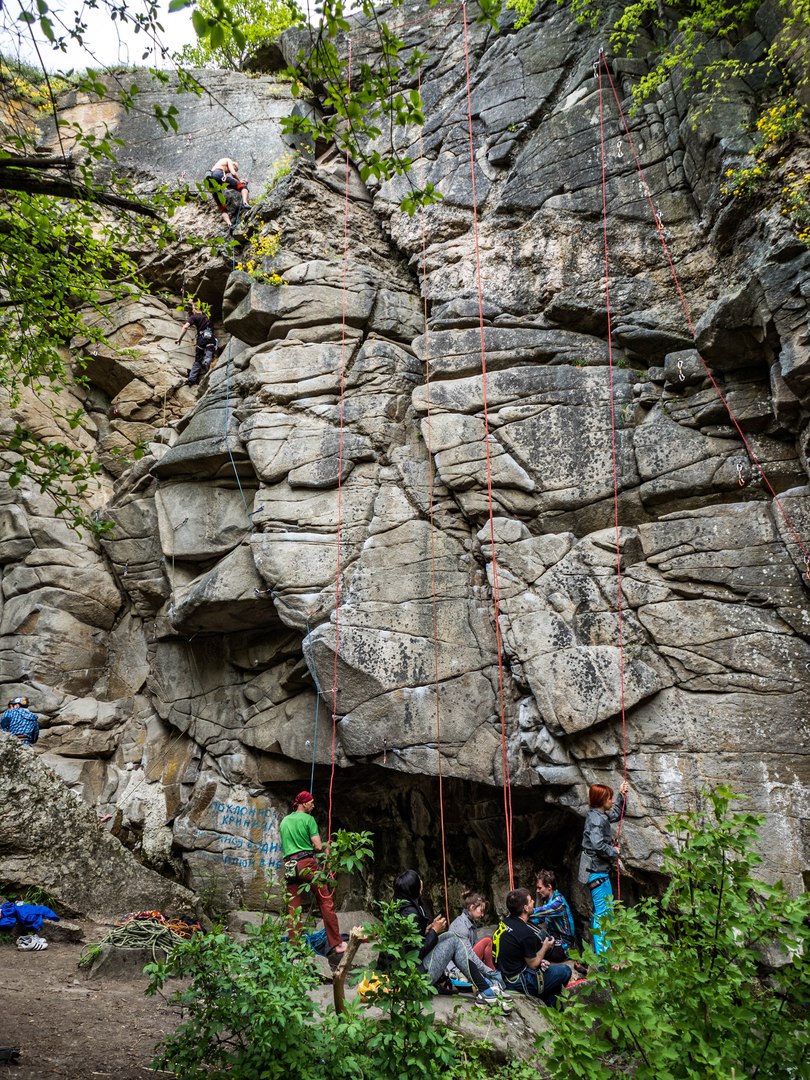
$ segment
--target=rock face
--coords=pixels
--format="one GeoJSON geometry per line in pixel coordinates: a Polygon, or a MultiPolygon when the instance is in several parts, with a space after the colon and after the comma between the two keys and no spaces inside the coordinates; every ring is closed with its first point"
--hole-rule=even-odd
{"type": "Polygon", "coordinates": [[[42,888],[61,905],[78,912],[105,917],[114,912],[142,910],[150,904],[179,913],[193,913],[193,894],[136,862],[131,853],[99,825],[97,814],[70,791],[42,759],[12,736],[0,732],[0,879],[4,884],[19,887],[34,885],[42,888]]]}
{"type": "MultiPolygon", "coordinates": [[[[335,825],[376,830],[378,880],[411,863],[438,877],[438,781],[444,777],[451,877],[500,891],[506,878],[501,783],[509,766],[517,873],[550,861],[569,884],[589,782],[619,782],[625,750],[632,798],[622,837],[627,875],[647,884],[660,870],[665,815],[694,805],[704,787],[727,782],[765,817],[765,872],[799,888],[810,863],[807,829],[810,620],[804,558],[810,532],[806,438],[810,377],[810,253],[774,209],[734,220],[718,191],[723,170],[739,164],[751,141],[722,134],[751,113],[749,92],[693,127],[690,101],[676,87],[631,117],[632,150],[607,87],[594,73],[594,39],[559,9],[543,9],[524,30],[470,28],[472,129],[478,235],[474,233],[462,9],[426,10],[400,33],[429,54],[421,73],[427,125],[398,145],[445,197],[419,217],[398,211],[407,179],[367,189],[339,157],[301,155],[256,205],[240,243],[279,233],[280,247],[257,276],[182,248],[149,274],[212,299],[224,318],[226,348],[198,393],[180,385],[191,354],[172,345],[181,316],[154,297],[109,313],[110,327],[132,354],[92,358],[84,397],[88,430],[111,477],[102,512],[116,527],[96,547],[67,533],[43,498],[26,489],[3,494],[1,677],[8,694],[26,691],[44,718],[47,759],[81,797],[129,828],[149,866],[181,869],[190,885],[242,907],[259,898],[279,863],[277,821],[293,791],[314,782],[322,825],[331,786],[335,825]],[[611,308],[606,305],[599,97],[607,118],[606,196],[611,308]],[[127,456],[141,442],[147,454],[131,465],[127,456]]],[[[201,103],[178,97],[179,134],[155,140],[149,166],[159,176],[176,173],[184,138],[231,153],[201,103]]],[[[219,95],[257,113],[271,80],[240,80],[219,95]]],[[[271,151],[243,127],[238,154],[269,175],[271,151]]],[[[623,100],[644,68],[617,61],[610,73],[623,100]]],[[[182,229],[213,232],[215,211],[186,207],[182,229]]],[[[275,85],[274,117],[299,107],[275,85]]],[[[156,176],[131,163],[145,187],[156,176]]]]}

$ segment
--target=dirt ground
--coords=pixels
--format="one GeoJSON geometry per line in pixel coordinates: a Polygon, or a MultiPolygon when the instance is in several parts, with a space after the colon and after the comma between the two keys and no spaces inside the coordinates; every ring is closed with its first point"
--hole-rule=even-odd
{"type": "MultiPolygon", "coordinates": [[[[22,1049],[18,1065],[0,1065],[0,1080],[85,1080],[108,1077],[118,1080],[142,1080],[169,1075],[149,1070],[155,1044],[176,1025],[176,1014],[159,998],[144,998],[145,978],[136,976],[123,979],[88,980],[77,966],[83,945],[52,941],[46,951],[25,953],[8,944],[0,945],[0,1046],[14,1046],[22,1049]]],[[[97,940],[106,932],[104,928],[86,928],[85,940],[97,940]]]]}
{"type": "MultiPolygon", "coordinates": [[[[118,1080],[157,1080],[170,1074],[149,1069],[157,1042],[177,1025],[178,1015],[159,997],[145,998],[146,980],[132,963],[133,972],[123,977],[105,975],[89,978],[77,967],[83,945],[49,938],[49,949],[39,952],[21,952],[8,942],[0,944],[0,1046],[20,1047],[22,1057],[17,1065],[0,1064],[0,1080],[91,1080],[108,1077],[118,1080]]],[[[434,998],[433,1006],[438,1019],[475,1040],[485,1039],[502,1053],[521,1059],[548,1028],[541,1008],[526,999],[512,1001],[512,1014],[505,1018],[499,1011],[475,1009],[469,994],[451,998],[434,998]]],[[[312,993],[321,1008],[332,1008],[332,985],[326,982],[312,993]]],[[[82,923],[85,942],[99,941],[109,928],[82,923]]],[[[347,986],[347,1000],[355,998],[356,990],[347,986]]],[[[49,936],[47,923],[42,934],[49,936]]]]}

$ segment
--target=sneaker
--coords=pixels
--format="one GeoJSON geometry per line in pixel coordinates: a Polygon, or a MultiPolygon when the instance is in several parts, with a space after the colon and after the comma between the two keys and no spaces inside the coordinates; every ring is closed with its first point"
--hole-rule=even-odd
{"type": "Polygon", "coordinates": [[[47,940],[35,934],[22,936],[17,939],[17,948],[22,951],[40,951],[48,948],[47,940]]]}
{"type": "Polygon", "coordinates": [[[492,981],[491,988],[499,999],[503,1001],[509,1000],[512,998],[512,994],[507,990],[497,981],[492,981]]]}
{"type": "Polygon", "coordinates": [[[474,1003],[479,1006],[500,1006],[503,1012],[508,1013],[512,1012],[512,1007],[504,1000],[497,995],[492,987],[479,992],[474,999],[474,1003]]]}

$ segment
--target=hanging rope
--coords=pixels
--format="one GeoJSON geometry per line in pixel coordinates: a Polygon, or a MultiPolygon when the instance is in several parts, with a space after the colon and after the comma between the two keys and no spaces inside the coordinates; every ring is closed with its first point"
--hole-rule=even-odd
{"type": "Polygon", "coordinates": [[[226,352],[225,393],[225,398],[223,439],[246,513],[249,519],[251,515],[231,449],[228,429],[230,417],[231,346],[233,338],[230,338],[226,352]]]}
{"type": "Polygon", "coordinates": [[[480,251],[475,174],[475,152],[473,135],[469,46],[466,3],[462,2],[465,60],[467,110],[474,241],[479,322],[484,420],[484,441],[493,587],[494,619],[498,665],[498,684],[501,728],[502,769],[506,847],[510,889],[514,889],[514,872],[512,850],[512,803],[505,712],[503,653],[500,626],[500,594],[494,530],[494,518],[490,453],[487,381],[487,366],[480,251]]]}
{"type": "MultiPolygon", "coordinates": [[[[344,442],[344,425],[347,312],[348,242],[350,158],[349,140],[347,136],[345,160],[344,215],[343,238],[344,242],[343,263],[341,338],[341,361],[337,487],[336,555],[335,606],[335,639],[332,696],[331,768],[329,781],[327,838],[331,837],[332,831],[333,790],[336,764],[336,738],[339,652],[339,620],[341,561],[342,491],[342,473],[344,442]]],[[[350,38],[348,46],[347,102],[351,92],[352,66],[352,42],[350,38]]]]}
{"type": "MultiPolygon", "coordinates": [[[[434,467],[431,437],[431,386],[428,314],[428,288],[426,264],[426,216],[424,204],[421,208],[421,246],[422,250],[421,275],[424,339],[426,399],[427,406],[426,419],[426,444],[428,460],[429,500],[428,513],[430,537],[435,695],[437,763],[441,853],[445,910],[449,916],[449,893],[447,871],[446,840],[443,789],[443,779],[438,634],[438,593],[436,564],[434,508],[434,467]]],[[[419,129],[419,153],[421,165],[421,186],[425,187],[423,127],[419,129]]],[[[421,64],[418,70],[418,92],[421,100],[422,87],[421,76],[421,64]]]]}
{"type": "MultiPolygon", "coordinates": [[[[680,283],[673,259],[668,247],[661,218],[656,210],[648,183],[636,149],[622,105],[604,51],[600,55],[600,86],[602,66],[606,73],[630,149],[634,159],[644,193],[650,208],[661,245],[669,267],[672,279],[692,337],[696,340],[695,329],[690,310],[680,283]]],[[[698,355],[705,372],[727,412],[743,444],[751,462],[756,468],[764,484],[770,492],[787,526],[803,556],[805,565],[810,565],[810,551],[800,537],[779,497],[744,433],[732,409],[705,360],[698,350],[698,355]]]]}
{"type": "MultiPolygon", "coordinates": [[[[601,181],[603,248],[607,321],[607,339],[609,367],[609,385],[611,428],[611,446],[613,481],[613,500],[617,595],[619,670],[621,716],[623,780],[627,781],[627,750],[623,608],[618,470],[614,364],[613,354],[607,202],[607,184],[602,71],[599,67],[599,111],[601,166],[601,181]]],[[[617,899],[621,901],[621,872],[617,859],[617,899]]],[[[624,804],[617,831],[617,845],[620,844],[621,832],[624,815],[624,804]]]]}

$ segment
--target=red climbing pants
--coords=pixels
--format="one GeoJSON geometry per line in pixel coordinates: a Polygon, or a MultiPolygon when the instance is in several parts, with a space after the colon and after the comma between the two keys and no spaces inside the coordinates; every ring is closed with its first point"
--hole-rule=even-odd
{"type": "MultiPolygon", "coordinates": [[[[302,884],[309,880],[319,868],[314,857],[301,859],[297,863],[298,881],[288,885],[289,892],[290,934],[291,939],[297,938],[301,932],[300,911],[303,901],[301,894],[302,884]]],[[[322,887],[315,888],[311,886],[309,891],[315,893],[329,946],[334,947],[342,943],[338,920],[334,907],[332,891],[322,887]]]]}

